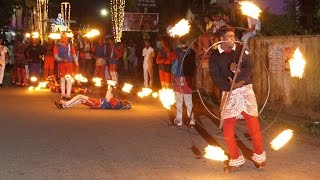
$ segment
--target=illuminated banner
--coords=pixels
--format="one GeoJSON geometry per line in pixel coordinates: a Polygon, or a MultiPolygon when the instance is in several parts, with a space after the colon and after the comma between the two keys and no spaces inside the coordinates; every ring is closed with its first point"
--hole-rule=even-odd
{"type": "Polygon", "coordinates": [[[155,0],[137,0],[137,6],[140,7],[148,7],[146,8],[151,7],[156,7],[156,3],[155,0]]]}
{"type": "Polygon", "coordinates": [[[158,32],[158,13],[128,13],[126,12],[124,16],[124,22],[123,31],[139,31],[154,32],[158,32]]]}

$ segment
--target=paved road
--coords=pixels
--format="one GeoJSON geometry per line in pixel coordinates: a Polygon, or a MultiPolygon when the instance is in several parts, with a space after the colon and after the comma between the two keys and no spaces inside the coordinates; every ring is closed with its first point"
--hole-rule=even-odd
{"type": "MultiPolygon", "coordinates": [[[[271,128],[264,132],[264,138],[265,148],[268,153],[268,166],[262,171],[256,170],[252,162],[247,161],[242,171],[232,174],[226,174],[222,171],[223,163],[209,160],[202,158],[196,159],[190,148],[192,144],[184,127],[180,130],[174,127],[168,127],[169,115],[156,100],[150,99],[137,99],[129,97],[133,104],[133,110],[92,110],[82,106],[61,110],[57,109],[51,101],[60,95],[46,92],[29,93],[19,88],[0,88],[0,110],[1,114],[0,139],[0,179],[301,179],[320,179],[320,158],[319,141],[311,138],[296,138],[284,148],[277,152],[271,150],[268,143],[277,132],[271,128]]],[[[224,145],[223,140],[219,131],[214,124],[205,114],[198,116],[206,129],[199,127],[191,132],[199,135],[192,135],[195,144],[201,151],[210,143],[224,145]]],[[[243,144],[250,148],[248,141],[242,140],[243,144]]]]}

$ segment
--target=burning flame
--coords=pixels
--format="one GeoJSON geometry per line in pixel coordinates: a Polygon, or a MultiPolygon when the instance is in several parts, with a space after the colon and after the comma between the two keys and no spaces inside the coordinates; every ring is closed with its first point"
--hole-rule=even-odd
{"type": "Polygon", "coordinates": [[[152,89],[148,88],[142,88],[142,91],[140,92],[138,92],[138,96],[141,98],[148,96],[152,93],[152,89]]]}
{"type": "Polygon", "coordinates": [[[173,90],[174,89],[170,89],[164,88],[160,90],[159,91],[159,96],[161,101],[163,105],[166,109],[170,110],[170,106],[174,104],[175,102],[175,94],[173,90]]]}
{"type": "Polygon", "coordinates": [[[224,161],[228,159],[228,158],[225,154],[224,152],[220,147],[208,145],[205,149],[205,153],[204,157],[208,159],[219,161],[224,161]]]}
{"type": "Polygon", "coordinates": [[[96,29],[93,29],[91,30],[87,33],[84,35],[83,36],[83,37],[92,38],[96,36],[100,35],[100,31],[96,29]]]}
{"type": "Polygon", "coordinates": [[[190,27],[191,27],[189,23],[186,19],[183,19],[181,20],[173,27],[169,30],[169,35],[172,37],[176,37],[176,36],[180,37],[185,35],[190,32],[190,27]]]}
{"type": "Polygon", "coordinates": [[[31,85],[28,89],[28,91],[30,91],[34,90],[34,87],[32,86],[31,85]]]}
{"type": "Polygon", "coordinates": [[[88,83],[88,79],[81,74],[77,74],[74,76],[75,80],[86,83],[87,81],[88,83]]]}
{"type": "Polygon", "coordinates": [[[293,134],[293,130],[289,129],[282,131],[271,143],[270,142],[272,148],[277,151],[278,150],[280,149],[292,138],[293,134]]]}
{"type": "Polygon", "coordinates": [[[107,80],[107,84],[111,86],[116,86],[117,85],[116,81],[111,80],[107,80]]]}
{"type": "Polygon", "coordinates": [[[291,75],[291,77],[299,77],[301,79],[303,75],[304,71],[304,69],[306,62],[299,48],[297,48],[294,53],[293,58],[289,60],[291,75]]]}
{"type": "Polygon", "coordinates": [[[31,82],[35,82],[39,79],[36,77],[32,76],[30,79],[31,82]]]}
{"type": "Polygon", "coordinates": [[[54,40],[59,39],[61,38],[61,34],[59,33],[50,33],[48,37],[51,39],[56,39],[54,40]]]}
{"type": "Polygon", "coordinates": [[[153,98],[157,98],[158,97],[158,93],[157,92],[153,92],[152,95],[153,98]]]}
{"type": "Polygon", "coordinates": [[[243,2],[239,2],[239,3],[241,6],[240,8],[244,16],[245,15],[246,15],[255,19],[258,19],[259,16],[261,12],[262,12],[260,8],[253,3],[252,2],[244,1],[243,2]]]}
{"type": "Polygon", "coordinates": [[[94,83],[95,81],[95,86],[101,87],[102,85],[102,79],[98,77],[94,77],[92,80],[94,83]]]}
{"type": "Polygon", "coordinates": [[[33,91],[34,90],[38,91],[42,88],[46,88],[46,87],[49,82],[47,81],[43,81],[45,82],[39,82],[38,86],[36,87],[30,86],[28,89],[28,91],[33,91]]]}
{"type": "Polygon", "coordinates": [[[126,83],[124,83],[124,85],[122,89],[123,92],[130,93],[132,89],[133,85],[126,83]]]}

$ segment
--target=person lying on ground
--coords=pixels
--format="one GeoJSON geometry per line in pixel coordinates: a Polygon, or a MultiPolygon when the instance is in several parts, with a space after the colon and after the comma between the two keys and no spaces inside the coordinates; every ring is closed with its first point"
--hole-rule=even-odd
{"type": "Polygon", "coordinates": [[[57,100],[55,101],[55,105],[60,109],[69,108],[79,104],[82,104],[91,108],[92,109],[131,109],[131,103],[125,100],[121,100],[113,97],[113,92],[114,88],[109,85],[107,90],[106,97],[101,99],[89,97],[84,95],[78,95],[72,98],[71,100],[67,101],[61,100],[57,100]]]}

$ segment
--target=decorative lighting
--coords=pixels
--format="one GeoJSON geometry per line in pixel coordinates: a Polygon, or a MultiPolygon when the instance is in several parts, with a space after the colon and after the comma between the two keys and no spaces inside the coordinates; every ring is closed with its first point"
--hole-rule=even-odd
{"type": "Polygon", "coordinates": [[[124,16],[125,4],[125,0],[111,0],[111,14],[113,25],[113,29],[115,36],[115,38],[114,36],[116,42],[121,42],[122,32],[123,28],[124,16]]]}
{"type": "Polygon", "coordinates": [[[66,23],[67,29],[68,30],[70,29],[70,25],[71,13],[71,6],[69,2],[62,2],[61,5],[61,13],[62,19],[64,19],[66,23]]]}
{"type": "Polygon", "coordinates": [[[42,40],[45,33],[47,28],[47,24],[44,20],[48,19],[48,6],[49,0],[37,0],[36,5],[36,12],[37,22],[36,29],[39,30],[40,34],[39,35],[42,40]]]}
{"type": "Polygon", "coordinates": [[[103,16],[107,16],[108,12],[106,9],[102,9],[100,12],[101,15],[103,16]]]}

